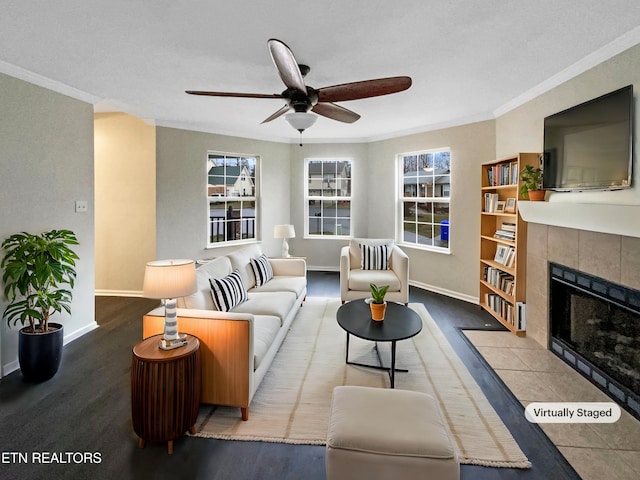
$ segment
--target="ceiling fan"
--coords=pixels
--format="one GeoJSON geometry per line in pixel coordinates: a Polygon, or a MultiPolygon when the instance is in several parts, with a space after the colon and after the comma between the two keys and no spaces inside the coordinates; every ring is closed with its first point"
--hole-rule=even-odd
{"type": "Polygon", "coordinates": [[[400,92],[409,88],[413,82],[409,76],[390,77],[342,84],[316,89],[305,84],[303,78],[310,70],[310,66],[298,64],[290,48],[282,41],[275,39],[268,39],[268,46],[271,56],[280,77],[287,88],[281,94],[265,94],[199,91],[189,90],[185,93],[196,95],[226,97],[259,98],[284,99],[286,104],[260,123],[269,122],[285,114],[285,119],[300,133],[314,123],[317,117],[308,113],[310,111],[322,116],[345,123],[353,123],[359,119],[360,115],[335,103],[345,101],[367,98],[400,92]],[[293,113],[286,113],[293,109],[293,113]]]}

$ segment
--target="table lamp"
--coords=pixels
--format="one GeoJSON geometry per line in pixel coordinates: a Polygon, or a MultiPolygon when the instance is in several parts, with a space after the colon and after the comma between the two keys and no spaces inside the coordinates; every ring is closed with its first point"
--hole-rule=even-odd
{"type": "Polygon", "coordinates": [[[274,238],[282,238],[283,240],[282,250],[281,257],[290,257],[289,250],[289,246],[287,240],[289,238],[295,238],[295,230],[293,225],[276,225],[274,228],[274,238]]]}
{"type": "Polygon", "coordinates": [[[165,260],[153,261],[146,264],[143,287],[143,296],[148,298],[163,299],[165,308],[164,333],[159,348],[166,350],[177,348],[186,344],[186,335],[179,335],[177,325],[176,298],[192,294],[197,290],[195,266],[194,261],[187,259],[179,259],[175,260],[165,260]]]}

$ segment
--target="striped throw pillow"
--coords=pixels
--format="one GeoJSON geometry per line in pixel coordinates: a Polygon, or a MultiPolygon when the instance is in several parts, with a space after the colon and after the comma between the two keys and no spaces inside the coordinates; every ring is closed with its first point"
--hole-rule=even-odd
{"type": "Polygon", "coordinates": [[[256,286],[261,286],[268,282],[273,276],[273,270],[268,258],[264,253],[258,257],[250,259],[250,264],[254,273],[256,281],[256,286]]]}
{"type": "Polygon", "coordinates": [[[226,312],[248,299],[248,295],[241,278],[237,269],[230,274],[221,279],[211,278],[209,280],[211,287],[213,300],[215,305],[219,311],[226,312]]]}
{"type": "Polygon", "coordinates": [[[371,245],[359,244],[361,253],[361,270],[387,270],[390,268],[389,259],[391,253],[392,245],[385,244],[383,245],[371,245]]]}

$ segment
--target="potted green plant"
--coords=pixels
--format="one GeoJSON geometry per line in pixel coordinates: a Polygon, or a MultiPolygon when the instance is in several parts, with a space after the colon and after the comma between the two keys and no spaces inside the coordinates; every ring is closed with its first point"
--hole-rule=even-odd
{"type": "Polygon", "coordinates": [[[386,308],[386,302],[383,300],[389,288],[389,285],[380,286],[380,287],[370,282],[370,288],[372,299],[370,303],[370,307],[373,321],[374,320],[380,321],[384,319],[386,308]]]}
{"type": "Polygon", "coordinates": [[[25,232],[12,235],[2,242],[2,248],[6,252],[0,265],[3,270],[4,295],[9,302],[3,314],[9,326],[20,323],[24,326],[19,330],[19,364],[25,380],[38,382],[47,380],[55,375],[59,368],[62,356],[63,336],[63,325],[49,321],[52,315],[64,311],[71,314],[72,291],[76,276],[75,261],[79,258],[70,246],[80,244],[72,230],[50,230],[36,236],[25,232]]]}
{"type": "Polygon", "coordinates": [[[520,173],[520,177],[522,184],[520,188],[520,192],[524,198],[528,198],[532,201],[540,201],[544,200],[545,192],[542,188],[542,179],[543,173],[541,168],[534,167],[531,165],[526,165],[524,169],[520,173]]]}

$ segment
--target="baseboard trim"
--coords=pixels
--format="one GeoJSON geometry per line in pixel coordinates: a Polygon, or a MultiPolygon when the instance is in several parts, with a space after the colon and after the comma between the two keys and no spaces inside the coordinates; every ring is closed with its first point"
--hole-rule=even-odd
{"type": "Polygon", "coordinates": [[[69,334],[64,336],[64,340],[63,341],[64,345],[65,345],[96,329],[100,326],[94,321],[89,324],[69,334]]]}
{"type": "Polygon", "coordinates": [[[311,266],[307,265],[307,270],[312,271],[322,271],[335,272],[339,272],[340,270],[339,266],[311,266]]]}
{"type": "Polygon", "coordinates": [[[97,289],[93,291],[95,296],[106,296],[129,297],[138,297],[143,298],[142,291],[113,290],[97,289]]]}
{"type": "MultiPolygon", "coordinates": [[[[474,296],[463,294],[459,292],[413,280],[409,280],[409,285],[428,291],[444,295],[453,298],[477,305],[479,305],[479,298],[474,296]]],[[[339,272],[339,267],[333,267],[307,266],[307,271],[316,271],[339,272]]]]}
{"type": "MultiPolygon", "coordinates": [[[[65,335],[63,341],[63,345],[66,345],[71,342],[81,337],[87,333],[100,327],[95,321],[94,321],[89,324],[84,326],[83,327],[65,335]]],[[[6,364],[2,367],[2,377],[20,369],[19,362],[17,359],[13,361],[6,364]]]]}
{"type": "Polygon", "coordinates": [[[19,362],[20,361],[16,360],[7,364],[2,367],[2,375],[3,377],[13,372],[14,371],[19,369],[19,362]]]}
{"type": "Polygon", "coordinates": [[[440,294],[470,303],[478,305],[479,301],[478,297],[473,296],[450,290],[440,287],[416,281],[410,280],[409,285],[429,291],[440,294]]]}

